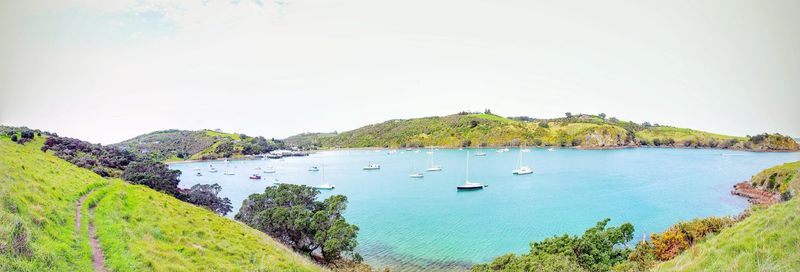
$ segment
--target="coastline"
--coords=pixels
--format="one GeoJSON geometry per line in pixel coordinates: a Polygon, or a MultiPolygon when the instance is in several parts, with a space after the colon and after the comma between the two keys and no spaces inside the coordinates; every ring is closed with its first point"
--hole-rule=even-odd
{"type": "MultiPolygon", "coordinates": [[[[424,150],[432,148],[437,149],[467,149],[472,150],[489,149],[510,148],[515,149],[519,148],[540,149],[547,149],[552,148],[557,149],[596,150],[612,150],[640,148],[677,149],[700,149],[723,150],[748,152],[759,153],[787,153],[800,152],[800,150],[765,150],[743,149],[720,148],[712,147],[691,147],[669,146],[651,146],[630,145],[626,146],[567,146],[563,147],[551,146],[522,147],[506,146],[467,147],[458,147],[436,146],[411,148],[389,147],[357,147],[335,148],[324,148],[309,150],[305,151],[311,153],[322,151],[351,150],[403,150],[408,149],[417,150],[424,150]]],[[[197,160],[164,161],[165,164],[192,163],[197,162],[209,162],[229,160],[256,160],[261,158],[247,157],[227,157],[208,160],[197,160]]]]}

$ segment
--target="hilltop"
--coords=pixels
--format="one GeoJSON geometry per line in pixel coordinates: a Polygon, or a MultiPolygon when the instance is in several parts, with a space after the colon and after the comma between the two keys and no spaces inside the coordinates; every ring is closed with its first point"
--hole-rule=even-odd
{"type": "Polygon", "coordinates": [[[765,134],[743,137],[724,135],[684,128],[678,128],[644,122],[640,124],[628,121],[621,121],[614,117],[608,118],[603,114],[596,115],[580,114],[576,115],[568,114],[563,118],[541,119],[526,117],[503,117],[489,113],[461,113],[453,115],[408,119],[398,119],[370,125],[349,131],[338,133],[306,133],[292,136],[284,140],[287,145],[311,148],[332,148],[389,147],[396,148],[429,146],[450,147],[550,146],[589,148],[612,148],[646,146],[659,146],[697,148],[723,148],[759,151],[793,151],[800,150],[800,145],[790,137],[774,134],[765,134]]]}
{"type": "Polygon", "coordinates": [[[237,134],[211,130],[198,130],[194,131],[182,130],[165,130],[148,133],[113,145],[130,151],[138,156],[150,157],[158,161],[202,160],[209,159],[241,157],[247,155],[260,154],[284,147],[280,141],[261,137],[250,137],[244,134],[237,134]]]}
{"type": "Polygon", "coordinates": [[[229,270],[248,271],[320,271],[324,269],[292,251],[263,233],[240,223],[141,185],[132,185],[115,178],[104,178],[89,170],[74,165],[53,155],[51,151],[41,152],[45,137],[36,137],[24,144],[13,143],[8,135],[0,135],[0,204],[0,271],[91,271],[93,266],[93,248],[90,244],[90,233],[96,233],[104,259],[105,267],[113,271],[133,271],[140,270],[173,271],[229,270]]]}

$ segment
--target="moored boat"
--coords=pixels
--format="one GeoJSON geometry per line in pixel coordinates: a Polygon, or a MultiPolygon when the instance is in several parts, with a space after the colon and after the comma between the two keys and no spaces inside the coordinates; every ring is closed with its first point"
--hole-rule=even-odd
{"type": "Polygon", "coordinates": [[[378,170],[382,167],[378,164],[376,164],[372,162],[371,161],[368,165],[363,167],[363,170],[378,170]]]}
{"type": "Polygon", "coordinates": [[[470,157],[469,155],[469,151],[467,151],[466,171],[466,175],[465,182],[463,185],[458,185],[456,189],[460,191],[465,190],[480,190],[488,186],[481,183],[475,182],[470,182],[469,179],[469,161],[470,157]]]}

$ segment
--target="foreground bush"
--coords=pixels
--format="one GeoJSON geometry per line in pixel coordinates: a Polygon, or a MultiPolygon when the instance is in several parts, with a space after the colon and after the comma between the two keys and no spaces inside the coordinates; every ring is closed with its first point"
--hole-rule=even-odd
{"type": "Polygon", "coordinates": [[[633,238],[634,226],[628,222],[617,227],[606,227],[610,219],[605,219],[598,222],[595,227],[586,230],[581,237],[567,235],[550,237],[540,242],[531,242],[531,253],[519,256],[512,254],[504,255],[497,258],[490,263],[473,266],[472,271],[607,271],[616,264],[625,261],[631,250],[623,246],[633,238]]]}

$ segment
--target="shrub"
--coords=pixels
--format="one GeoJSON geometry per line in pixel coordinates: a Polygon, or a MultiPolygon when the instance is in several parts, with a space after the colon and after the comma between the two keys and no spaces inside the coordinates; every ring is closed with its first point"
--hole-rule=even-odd
{"type": "Polygon", "coordinates": [[[586,271],[606,271],[615,265],[626,260],[630,250],[621,246],[632,239],[634,228],[630,223],[623,224],[618,227],[606,227],[610,219],[605,219],[598,222],[595,227],[587,229],[582,236],[571,236],[565,235],[548,238],[540,242],[532,242],[529,254],[518,256],[511,254],[500,256],[490,263],[473,266],[473,271],[586,271]]]}

